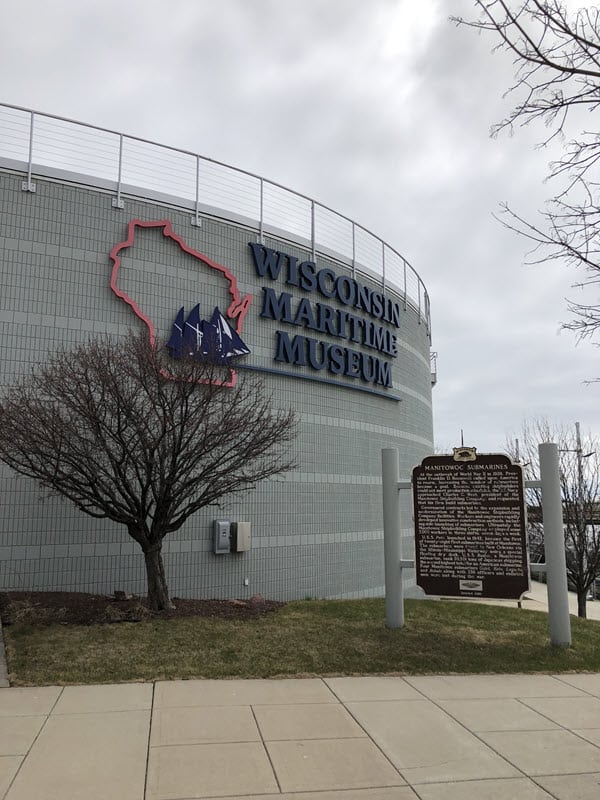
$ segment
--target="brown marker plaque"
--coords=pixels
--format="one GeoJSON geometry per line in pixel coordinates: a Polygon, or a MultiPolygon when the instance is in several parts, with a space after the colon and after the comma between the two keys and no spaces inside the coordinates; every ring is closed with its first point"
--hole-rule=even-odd
{"type": "Polygon", "coordinates": [[[431,456],[413,469],[413,486],[417,583],[427,594],[462,597],[519,598],[529,587],[523,483],[521,467],[512,463],[508,457],[500,454],[482,454],[467,462],[455,460],[452,456],[431,456]]]}

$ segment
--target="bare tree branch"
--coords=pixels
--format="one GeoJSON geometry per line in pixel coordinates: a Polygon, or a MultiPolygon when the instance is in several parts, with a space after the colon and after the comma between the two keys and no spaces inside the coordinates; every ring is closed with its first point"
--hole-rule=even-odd
{"type": "MultiPolygon", "coordinates": [[[[563,141],[563,155],[549,166],[549,180],[556,189],[538,223],[528,221],[505,205],[500,221],[510,229],[529,239],[533,244],[532,264],[559,259],[568,265],[581,268],[584,274],[577,286],[586,287],[597,282],[600,270],[600,132],[578,129],[567,139],[569,125],[580,119],[570,113],[583,108],[593,113],[600,107],[600,9],[586,6],[571,14],[561,0],[474,0],[481,16],[476,20],[453,18],[455,22],[493,35],[498,42],[497,48],[512,53],[516,80],[506,93],[517,96],[516,104],[506,118],[492,128],[493,135],[516,125],[527,125],[536,120],[543,122],[549,132],[543,144],[557,138],[563,141]]],[[[571,302],[567,305],[573,319],[563,326],[583,336],[593,336],[600,332],[600,305],[593,303],[571,302]]]]}

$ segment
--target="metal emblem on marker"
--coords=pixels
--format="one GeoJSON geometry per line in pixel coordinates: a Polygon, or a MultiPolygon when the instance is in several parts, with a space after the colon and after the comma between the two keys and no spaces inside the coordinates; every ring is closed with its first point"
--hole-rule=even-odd
{"type": "Polygon", "coordinates": [[[479,580],[459,580],[459,589],[462,591],[472,591],[483,592],[483,581],[479,580]]]}
{"type": "Polygon", "coordinates": [[[466,462],[471,461],[476,461],[477,457],[475,447],[466,447],[463,446],[459,447],[453,447],[453,460],[456,461],[466,462]]]}

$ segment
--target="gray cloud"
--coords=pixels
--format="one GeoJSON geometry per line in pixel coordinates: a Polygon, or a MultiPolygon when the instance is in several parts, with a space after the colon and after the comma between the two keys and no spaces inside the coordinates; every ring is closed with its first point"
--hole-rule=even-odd
{"type": "Polygon", "coordinates": [[[489,139],[489,127],[505,115],[512,101],[501,97],[513,78],[510,59],[492,51],[494,42],[448,22],[448,13],[470,13],[470,2],[363,0],[144,0],[91,2],[22,0],[3,9],[4,36],[0,59],[6,102],[66,116],[190,150],[248,169],[312,196],[374,230],[404,254],[423,277],[432,298],[434,347],[439,353],[439,382],[434,392],[436,435],[441,446],[456,444],[462,426],[468,441],[483,450],[502,448],[507,430],[516,430],[524,416],[545,414],[561,422],[580,420],[585,427],[596,427],[597,386],[584,387],[583,380],[596,377],[596,350],[587,342],[576,347],[572,335],[556,333],[567,316],[565,301],[577,276],[558,265],[523,267],[527,245],[491,218],[504,199],[528,217],[536,213],[550,190],[543,182],[550,153],[533,149],[542,132],[527,129],[489,139]]]}

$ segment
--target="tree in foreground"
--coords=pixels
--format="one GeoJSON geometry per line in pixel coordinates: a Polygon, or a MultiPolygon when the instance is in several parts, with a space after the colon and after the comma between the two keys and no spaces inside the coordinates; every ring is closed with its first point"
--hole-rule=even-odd
{"type": "MultiPolygon", "coordinates": [[[[516,104],[508,116],[493,128],[493,133],[538,121],[546,126],[545,144],[552,140],[562,145],[562,153],[549,167],[550,183],[555,189],[539,224],[526,220],[506,205],[503,219],[508,227],[527,237],[534,244],[533,263],[559,259],[583,270],[584,276],[578,286],[596,285],[600,276],[600,132],[594,116],[600,105],[600,9],[588,5],[572,13],[561,0],[474,0],[481,16],[476,20],[454,19],[458,22],[490,34],[498,47],[512,55],[516,75],[514,84],[507,91],[516,97],[516,104]]],[[[571,303],[572,320],[564,326],[584,336],[590,336],[600,331],[600,306],[596,303],[571,303]]]]}
{"type": "MultiPolygon", "coordinates": [[[[514,442],[510,442],[508,449],[513,460],[521,460],[526,480],[540,480],[538,447],[541,442],[556,442],[559,450],[559,468],[565,538],[567,577],[577,593],[579,617],[586,617],[586,599],[590,588],[594,586],[596,576],[600,576],[600,440],[590,435],[581,436],[577,425],[572,429],[561,426],[552,426],[546,419],[537,419],[524,424],[518,442],[518,453],[514,442]]],[[[541,492],[537,488],[527,491],[529,505],[541,509],[541,492]]],[[[540,546],[540,524],[534,521],[530,527],[530,544],[540,546]]]]}
{"type": "Polygon", "coordinates": [[[126,340],[98,339],[71,351],[63,350],[6,392],[0,404],[0,459],[21,474],[35,479],[48,491],[65,497],[91,517],[106,518],[123,525],[143,551],[147,576],[149,605],[156,610],[171,607],[161,552],[164,537],[177,531],[192,514],[293,468],[288,448],[295,435],[295,414],[290,410],[274,410],[261,382],[242,377],[233,388],[218,383],[230,370],[189,359],[174,362],[151,347],[145,336],[131,336],[126,340]]]}

